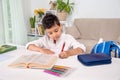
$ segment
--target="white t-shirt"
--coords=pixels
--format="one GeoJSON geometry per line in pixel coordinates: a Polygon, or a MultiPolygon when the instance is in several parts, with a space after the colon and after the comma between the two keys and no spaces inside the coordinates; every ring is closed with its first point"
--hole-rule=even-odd
{"type": "Polygon", "coordinates": [[[56,53],[60,53],[62,49],[63,44],[65,43],[64,50],[65,51],[71,49],[78,48],[78,47],[82,49],[84,50],[82,51],[86,51],[86,47],[81,43],[80,43],[71,36],[72,35],[62,33],[60,38],[56,43],[56,45],[53,40],[52,40],[46,35],[39,39],[28,43],[26,44],[26,48],[27,48],[29,44],[35,44],[36,46],[40,46],[40,47],[49,49],[55,52],[56,53]]]}

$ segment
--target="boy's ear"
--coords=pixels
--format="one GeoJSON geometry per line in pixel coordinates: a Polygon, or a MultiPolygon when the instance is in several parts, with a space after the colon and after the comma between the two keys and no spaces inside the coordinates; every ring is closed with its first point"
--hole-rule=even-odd
{"type": "Polygon", "coordinates": [[[61,23],[60,26],[61,30],[63,27],[61,23]]]}

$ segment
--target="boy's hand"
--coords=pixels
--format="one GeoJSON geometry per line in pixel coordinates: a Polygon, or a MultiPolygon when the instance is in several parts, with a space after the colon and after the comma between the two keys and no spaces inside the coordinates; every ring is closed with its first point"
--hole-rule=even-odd
{"type": "Polygon", "coordinates": [[[49,49],[43,49],[42,48],[41,53],[50,54],[54,54],[54,52],[49,49]]]}
{"type": "Polygon", "coordinates": [[[68,58],[69,56],[65,51],[63,53],[62,51],[59,55],[60,58],[65,59],[63,58],[68,58]]]}

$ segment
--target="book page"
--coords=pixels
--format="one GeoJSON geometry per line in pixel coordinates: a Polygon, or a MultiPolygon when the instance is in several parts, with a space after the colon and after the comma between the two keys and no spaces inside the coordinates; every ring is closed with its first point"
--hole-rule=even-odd
{"type": "Polygon", "coordinates": [[[42,54],[38,55],[33,55],[33,57],[31,61],[29,62],[29,66],[32,68],[48,68],[52,67],[52,65],[56,62],[57,58],[57,56],[56,55],[52,55],[51,53],[51,55],[45,54],[42,54]]]}
{"type": "Polygon", "coordinates": [[[42,54],[38,54],[40,55],[34,54],[36,55],[32,55],[32,58],[30,62],[28,63],[36,63],[45,64],[47,63],[52,59],[50,58],[54,57],[54,55],[42,54]]]}
{"type": "Polygon", "coordinates": [[[57,59],[57,56],[53,55],[43,54],[33,54],[31,55],[23,55],[16,60],[11,64],[8,66],[19,67],[23,67],[23,66],[27,68],[47,68],[53,65],[57,59]]]}
{"type": "Polygon", "coordinates": [[[23,55],[21,56],[8,66],[19,67],[26,67],[27,64],[31,61],[32,57],[32,55],[23,55]]]}

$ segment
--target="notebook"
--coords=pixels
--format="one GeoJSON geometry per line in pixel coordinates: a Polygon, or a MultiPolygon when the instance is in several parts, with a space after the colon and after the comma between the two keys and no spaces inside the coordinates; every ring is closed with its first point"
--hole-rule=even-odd
{"type": "Polygon", "coordinates": [[[11,45],[1,45],[0,48],[0,54],[10,51],[18,49],[16,48],[18,47],[11,45]]]}
{"type": "Polygon", "coordinates": [[[104,64],[110,64],[111,62],[111,57],[106,54],[102,53],[93,54],[95,53],[91,54],[86,54],[78,55],[77,57],[80,62],[87,66],[99,65],[104,64]]]}

